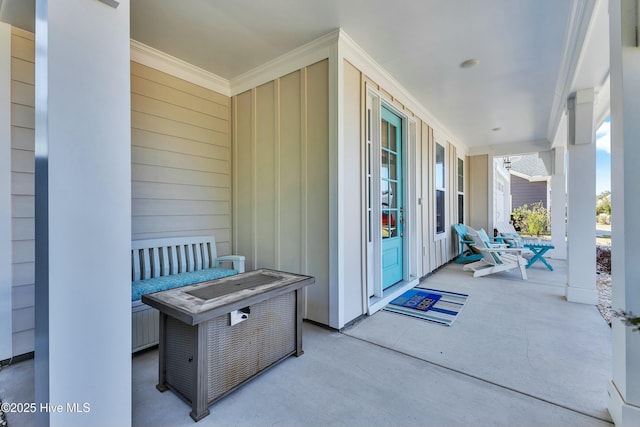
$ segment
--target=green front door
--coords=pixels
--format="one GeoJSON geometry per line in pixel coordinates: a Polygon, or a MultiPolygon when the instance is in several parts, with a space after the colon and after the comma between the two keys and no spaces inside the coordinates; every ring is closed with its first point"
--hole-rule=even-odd
{"type": "Polygon", "coordinates": [[[403,230],[402,155],[401,151],[402,143],[402,118],[383,107],[381,125],[381,172],[382,234],[382,284],[385,289],[403,279],[403,230]]]}

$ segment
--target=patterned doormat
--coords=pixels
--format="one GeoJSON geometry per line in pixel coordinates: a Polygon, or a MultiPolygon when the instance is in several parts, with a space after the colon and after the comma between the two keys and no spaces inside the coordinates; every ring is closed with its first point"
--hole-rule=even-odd
{"type": "Polygon", "coordinates": [[[1,398],[0,401],[0,427],[8,427],[8,423],[6,419],[6,415],[3,409],[3,406],[1,398]]]}
{"type": "Polygon", "coordinates": [[[456,293],[427,288],[417,287],[406,292],[386,306],[384,310],[417,318],[442,325],[450,326],[455,320],[462,309],[468,297],[467,294],[456,293]]]}

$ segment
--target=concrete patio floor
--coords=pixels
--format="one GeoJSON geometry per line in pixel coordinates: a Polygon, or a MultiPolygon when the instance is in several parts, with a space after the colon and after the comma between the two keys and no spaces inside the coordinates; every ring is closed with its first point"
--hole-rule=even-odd
{"type": "MultiPolygon", "coordinates": [[[[551,260],[555,272],[550,272],[540,262],[528,269],[529,281],[522,281],[517,273],[506,272],[475,279],[459,265],[449,264],[423,281],[427,287],[469,294],[469,299],[453,326],[447,327],[392,313],[381,311],[339,332],[304,322],[304,356],[288,359],[210,407],[211,415],[198,422],[198,426],[579,426],[612,426],[606,407],[606,390],[611,368],[611,331],[595,307],[565,302],[566,262],[551,260]]],[[[189,416],[190,407],[171,392],[159,393],[155,387],[157,380],[157,349],[133,356],[133,426],[196,426],[189,416]]],[[[6,367],[0,373],[0,397],[6,402],[33,401],[33,364],[31,360],[6,367]]],[[[33,425],[33,418],[8,414],[9,427],[33,425]]]]}

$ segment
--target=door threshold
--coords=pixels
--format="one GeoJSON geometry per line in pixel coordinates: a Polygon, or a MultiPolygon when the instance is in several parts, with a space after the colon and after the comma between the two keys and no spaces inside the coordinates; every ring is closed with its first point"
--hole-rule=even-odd
{"type": "Polygon", "coordinates": [[[383,308],[385,306],[394,299],[401,295],[408,290],[414,287],[419,283],[419,279],[413,279],[408,281],[404,280],[397,283],[383,291],[383,295],[381,298],[374,296],[369,298],[369,305],[367,314],[371,315],[383,308]]]}

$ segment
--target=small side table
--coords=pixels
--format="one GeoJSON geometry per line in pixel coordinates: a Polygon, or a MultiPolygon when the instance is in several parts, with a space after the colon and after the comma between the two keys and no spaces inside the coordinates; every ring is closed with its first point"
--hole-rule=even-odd
{"type": "Polygon", "coordinates": [[[522,245],[531,251],[534,255],[528,262],[525,268],[528,268],[536,262],[540,261],[551,271],[553,271],[553,268],[544,257],[544,254],[548,251],[555,248],[553,244],[549,242],[544,242],[527,242],[522,245]]]}

